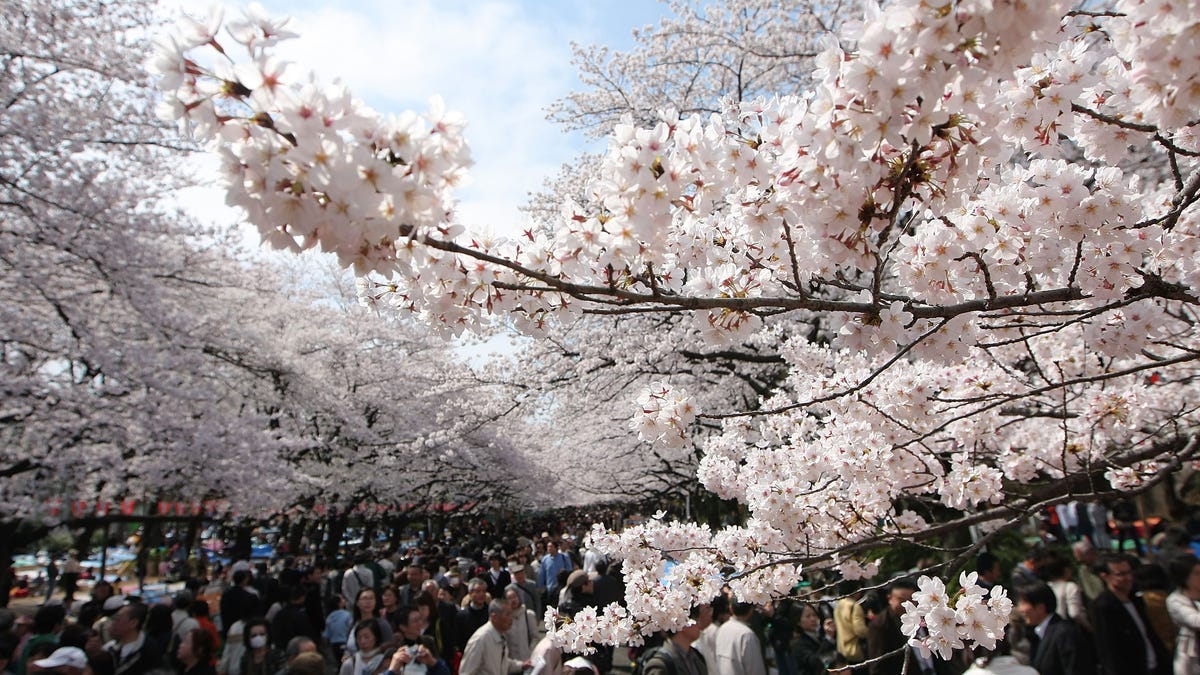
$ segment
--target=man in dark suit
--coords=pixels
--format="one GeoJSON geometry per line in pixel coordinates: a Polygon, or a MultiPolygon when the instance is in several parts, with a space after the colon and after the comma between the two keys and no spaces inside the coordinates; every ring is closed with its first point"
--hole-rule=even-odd
{"type": "Polygon", "coordinates": [[[1064,618],[1055,613],[1057,601],[1052,589],[1044,583],[1040,582],[1016,588],[1017,607],[1028,627],[1031,646],[1031,665],[1042,675],[1095,675],[1096,668],[1093,650],[1085,633],[1073,620],[1064,618]]]}
{"type": "Polygon", "coordinates": [[[1142,598],[1133,594],[1132,560],[1127,556],[1118,554],[1105,554],[1097,560],[1095,571],[1107,587],[1094,601],[1091,612],[1099,661],[1103,675],[1169,675],[1172,665],[1169,653],[1150,625],[1142,598]]]}

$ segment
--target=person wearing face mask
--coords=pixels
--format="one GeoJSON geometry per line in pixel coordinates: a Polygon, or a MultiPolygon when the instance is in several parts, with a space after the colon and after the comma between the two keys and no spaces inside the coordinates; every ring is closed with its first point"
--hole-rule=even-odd
{"type": "Polygon", "coordinates": [[[358,622],[355,626],[353,633],[353,640],[357,647],[356,651],[343,662],[338,675],[378,675],[388,668],[389,663],[387,657],[382,648],[382,636],[378,623],[370,618],[358,622]]]}
{"type": "Polygon", "coordinates": [[[269,629],[267,621],[262,617],[254,617],[245,621],[245,631],[246,652],[242,655],[240,671],[241,675],[273,675],[286,664],[286,658],[283,652],[270,646],[268,638],[269,629]]]}

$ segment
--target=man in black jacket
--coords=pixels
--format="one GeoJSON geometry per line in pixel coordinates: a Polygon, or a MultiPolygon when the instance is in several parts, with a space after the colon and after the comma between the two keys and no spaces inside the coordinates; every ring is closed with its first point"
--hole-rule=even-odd
{"type": "Polygon", "coordinates": [[[1093,649],[1085,633],[1073,620],[1056,615],[1057,601],[1052,589],[1043,582],[1018,587],[1016,591],[1018,609],[1028,627],[1031,646],[1031,665],[1042,675],[1094,675],[1096,671],[1093,649]]]}
{"type": "Polygon", "coordinates": [[[232,581],[234,585],[223,593],[220,600],[220,615],[223,639],[227,634],[230,627],[237,621],[254,616],[262,616],[264,612],[259,595],[250,589],[251,573],[247,570],[239,570],[233,573],[232,581]]]}
{"type": "Polygon", "coordinates": [[[299,636],[306,637],[316,643],[319,639],[319,635],[307,613],[305,606],[306,602],[306,593],[304,588],[300,586],[293,586],[287,588],[288,596],[288,603],[277,612],[271,622],[270,631],[272,642],[278,649],[284,650],[292,639],[299,636]]]}
{"type": "Polygon", "coordinates": [[[144,675],[161,665],[159,651],[152,648],[143,630],[148,611],[146,605],[140,602],[126,605],[115,614],[108,625],[112,640],[104,646],[104,651],[112,657],[114,668],[113,675],[144,675]]]}
{"type": "Polygon", "coordinates": [[[1142,598],[1133,594],[1132,560],[1127,556],[1118,554],[1105,554],[1098,559],[1095,570],[1107,588],[1094,601],[1091,612],[1102,675],[1169,675],[1172,665],[1169,653],[1150,625],[1142,598]]]}

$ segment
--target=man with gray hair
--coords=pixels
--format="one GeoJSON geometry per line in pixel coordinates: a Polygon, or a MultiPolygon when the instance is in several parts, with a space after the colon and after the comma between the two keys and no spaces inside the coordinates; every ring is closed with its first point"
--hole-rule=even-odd
{"type": "Polygon", "coordinates": [[[310,638],[302,635],[293,637],[287,642],[284,652],[286,660],[285,665],[274,675],[286,675],[291,672],[299,657],[304,654],[315,654],[319,657],[318,645],[310,638]]]}
{"type": "Polygon", "coordinates": [[[468,583],[468,590],[467,603],[458,612],[456,619],[456,632],[458,639],[460,652],[465,650],[468,641],[480,627],[488,623],[489,617],[487,586],[483,579],[473,578],[468,583]]]}
{"type": "Polygon", "coordinates": [[[521,662],[509,657],[504,633],[512,627],[513,621],[512,611],[503,599],[495,599],[488,606],[488,622],[476,630],[471,636],[466,645],[459,669],[459,675],[508,675],[520,672],[531,665],[529,661],[521,662]]]}

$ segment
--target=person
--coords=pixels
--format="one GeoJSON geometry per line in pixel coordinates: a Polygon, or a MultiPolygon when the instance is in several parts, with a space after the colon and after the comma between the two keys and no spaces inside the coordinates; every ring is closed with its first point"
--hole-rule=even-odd
{"type": "MultiPolygon", "coordinates": [[[[377,597],[373,588],[363,587],[358,591],[353,610],[353,617],[356,625],[360,622],[366,620],[376,621],[380,635],[380,646],[390,644],[394,638],[394,633],[389,623],[378,615],[377,597]]],[[[353,653],[357,648],[357,641],[352,639],[347,641],[347,651],[353,653]]]]}
{"type": "Polygon", "coordinates": [[[699,638],[702,632],[712,621],[712,605],[704,604],[692,608],[689,614],[690,621],[685,627],[674,633],[670,634],[661,647],[644,656],[643,675],[706,675],[707,665],[703,656],[692,646],[699,638]]]}
{"type": "Polygon", "coordinates": [[[1098,555],[1094,545],[1084,540],[1072,544],[1072,553],[1076,561],[1075,576],[1087,603],[1093,602],[1104,589],[1104,584],[1094,572],[1094,568],[1098,555]]]}
{"type": "Polygon", "coordinates": [[[110,582],[98,579],[92,587],[90,599],[86,601],[80,606],[77,618],[78,622],[91,627],[101,615],[105,601],[113,596],[113,588],[110,582]]]}
{"type": "Polygon", "coordinates": [[[472,578],[468,584],[467,604],[458,611],[456,618],[456,634],[458,642],[458,651],[465,651],[466,644],[478,629],[488,623],[489,619],[488,599],[486,585],[482,579],[472,578]]]}
{"type": "Polygon", "coordinates": [[[59,575],[59,569],[54,559],[54,554],[51,552],[45,569],[46,583],[43,604],[48,603],[55,590],[59,575]]]}
{"type": "Polygon", "coordinates": [[[326,617],[324,630],[322,636],[330,646],[336,661],[341,663],[354,621],[352,613],[346,608],[345,598],[340,595],[336,595],[337,608],[326,617]]]}
{"type": "Polygon", "coordinates": [[[1161,675],[1170,671],[1169,654],[1151,627],[1142,599],[1133,593],[1133,575],[1131,558],[1123,554],[1109,553],[1099,557],[1095,571],[1107,587],[1097,598],[1092,607],[1092,620],[1100,665],[1104,675],[1161,675]]]}
{"type": "Polygon", "coordinates": [[[1124,551],[1126,539],[1132,540],[1139,557],[1145,555],[1144,543],[1138,533],[1136,523],[1139,519],[1137,505],[1129,498],[1121,498],[1114,503],[1111,510],[1117,542],[1117,551],[1124,551]]]}
{"type": "Polygon", "coordinates": [[[356,601],[363,589],[375,589],[376,577],[369,564],[370,560],[366,553],[360,553],[355,558],[355,564],[346,570],[342,578],[341,592],[348,602],[356,601]]]}
{"type": "Polygon", "coordinates": [[[339,671],[339,675],[377,675],[387,669],[388,661],[382,645],[382,637],[379,622],[372,619],[364,619],[356,623],[353,632],[353,641],[356,646],[354,653],[344,660],[339,671]]]}
{"type": "Polygon", "coordinates": [[[449,601],[437,599],[437,583],[432,580],[427,580],[426,584],[428,588],[418,595],[416,605],[425,620],[424,634],[434,639],[436,647],[436,653],[442,655],[452,654],[457,649],[458,641],[456,632],[457,628],[457,609],[449,601]]]}
{"type": "Polygon", "coordinates": [[[517,585],[522,595],[522,603],[527,608],[531,610],[539,617],[543,616],[539,593],[536,583],[527,578],[527,573],[525,565],[518,563],[510,564],[509,569],[513,580],[513,584],[517,585]]]}
{"type": "Polygon", "coordinates": [[[717,633],[715,646],[719,675],[766,675],[767,672],[761,642],[749,624],[754,615],[754,604],[737,601],[733,606],[733,617],[722,626],[717,633]]]}
{"type": "Polygon", "coordinates": [[[284,648],[294,637],[303,636],[315,642],[318,638],[318,633],[309,617],[305,606],[307,595],[306,590],[300,585],[285,587],[288,601],[276,614],[271,623],[271,638],[273,645],[277,648],[284,648]]]}
{"type": "Polygon", "coordinates": [[[48,670],[60,675],[81,675],[89,662],[86,654],[80,647],[59,647],[46,658],[37,660],[32,663],[40,672],[48,670]]]}
{"type": "Polygon", "coordinates": [[[1178,628],[1172,669],[1173,675],[1200,675],[1200,592],[1200,559],[1190,553],[1172,559],[1167,563],[1174,589],[1167,597],[1167,610],[1178,628]]]}
{"type": "Polygon", "coordinates": [[[451,675],[450,668],[443,659],[437,657],[430,649],[429,644],[415,644],[405,647],[396,649],[391,658],[390,663],[384,675],[451,675]]]}
{"type": "Polygon", "coordinates": [[[241,675],[241,660],[246,651],[245,634],[245,621],[239,621],[229,628],[221,653],[221,657],[218,662],[216,667],[218,675],[241,675]]]}
{"type": "Polygon", "coordinates": [[[79,558],[79,554],[77,550],[71,549],[68,553],[61,576],[61,582],[63,587],[64,597],[64,605],[70,607],[74,600],[74,596],[78,589],[78,583],[81,576],[82,568],[79,558]]]}
{"type": "Polygon", "coordinates": [[[1079,585],[1072,580],[1073,567],[1063,554],[1052,552],[1046,557],[1038,568],[1038,572],[1055,594],[1057,607],[1056,612],[1061,617],[1073,620],[1086,630],[1091,631],[1090,619],[1087,614],[1083,593],[1079,585]]]}
{"type": "Polygon", "coordinates": [[[1142,600],[1152,629],[1163,644],[1168,654],[1173,654],[1178,629],[1170,615],[1165,601],[1171,589],[1171,582],[1166,568],[1158,562],[1139,565],[1134,571],[1134,586],[1142,600]]]}
{"type": "Polygon", "coordinates": [[[1085,633],[1072,619],[1064,617],[1057,613],[1057,598],[1055,592],[1044,582],[1017,587],[1017,608],[1026,625],[1031,646],[1030,664],[1042,675],[1095,675],[1096,666],[1092,648],[1085,633]]]}
{"type": "Polygon", "coordinates": [[[834,607],[834,617],[837,649],[845,663],[853,665],[863,662],[866,657],[866,642],[868,634],[866,615],[861,603],[862,593],[860,582],[846,580],[843,592],[847,594],[838,600],[834,607]]]}
{"type": "Polygon", "coordinates": [[[593,605],[594,601],[592,597],[594,586],[588,574],[581,569],[577,569],[570,573],[559,597],[558,607],[562,615],[571,617],[585,607],[593,605]]]}
{"type": "Polygon", "coordinates": [[[799,630],[795,632],[791,645],[792,661],[799,675],[824,675],[835,662],[837,655],[837,646],[826,635],[822,627],[822,619],[814,606],[808,603],[804,603],[799,606],[799,630]]]}
{"type": "Polygon", "coordinates": [[[213,666],[217,645],[210,633],[202,628],[194,628],[186,634],[180,643],[175,656],[182,665],[181,675],[215,675],[216,671],[213,666]]]}
{"type": "Polygon", "coordinates": [[[232,576],[233,585],[222,594],[219,605],[221,622],[223,629],[221,637],[225,638],[229,628],[235,623],[252,617],[261,616],[265,610],[257,593],[250,590],[251,572],[246,569],[238,569],[232,576]]]}
{"type": "Polygon", "coordinates": [[[511,576],[509,571],[503,567],[505,560],[499,551],[493,551],[488,557],[489,569],[482,577],[487,585],[489,595],[493,598],[502,598],[504,590],[512,581],[511,576]]]}
{"type": "Polygon", "coordinates": [[[143,627],[143,631],[146,637],[146,647],[155,651],[158,659],[166,665],[174,667],[174,647],[171,643],[173,636],[172,604],[156,603],[150,606],[143,627]]]}
{"type": "Polygon", "coordinates": [[[209,616],[209,606],[207,601],[201,598],[194,599],[188,609],[189,615],[196,620],[198,627],[208,632],[212,636],[214,645],[220,645],[220,633],[212,621],[209,616]]]}
{"type": "Polygon", "coordinates": [[[315,652],[305,652],[300,654],[293,660],[291,660],[284,670],[282,675],[326,675],[326,665],[324,657],[320,654],[315,652]]]}
{"type": "Polygon", "coordinates": [[[65,608],[60,603],[39,607],[33,616],[29,634],[29,638],[21,649],[21,657],[17,665],[17,675],[25,675],[26,664],[30,663],[34,650],[42,646],[49,647],[50,653],[58,644],[58,635],[65,624],[66,614],[65,608]]]}
{"type": "Polygon", "coordinates": [[[532,650],[538,641],[537,619],[532,610],[524,606],[519,588],[516,584],[509,584],[503,592],[503,597],[512,611],[513,619],[513,627],[504,634],[510,656],[515,659],[523,661],[531,658],[532,650]]]}
{"type": "Polygon", "coordinates": [[[550,539],[546,544],[547,554],[541,559],[538,574],[538,588],[543,593],[543,597],[547,605],[557,606],[560,590],[559,573],[564,570],[568,572],[572,571],[573,567],[569,556],[559,550],[558,544],[550,539]]]}
{"type": "Polygon", "coordinates": [[[246,649],[241,659],[240,670],[240,675],[272,675],[285,666],[286,660],[284,653],[270,645],[269,638],[269,625],[264,617],[253,617],[245,621],[244,631],[246,640],[246,649]]]}
{"type": "Polygon", "coordinates": [[[160,653],[153,648],[143,630],[148,616],[149,608],[143,603],[138,602],[125,605],[114,615],[109,625],[109,632],[113,639],[103,647],[113,660],[115,675],[144,675],[161,666],[160,653]]]}
{"type": "Polygon", "coordinates": [[[764,637],[767,645],[767,653],[772,655],[775,668],[779,675],[797,675],[797,669],[792,660],[793,655],[791,647],[795,633],[795,625],[799,619],[800,606],[790,598],[781,598],[765,603],[761,608],[759,619],[764,620],[764,624],[755,625],[757,636],[764,637]]]}
{"type": "Polygon", "coordinates": [[[315,641],[308,637],[304,636],[294,636],[286,645],[284,649],[285,663],[284,667],[274,675],[287,675],[290,668],[300,657],[306,654],[315,654],[319,652],[319,648],[315,641]]]}
{"type": "Polygon", "coordinates": [[[388,584],[383,587],[380,596],[380,601],[381,607],[378,614],[392,627],[394,633],[399,623],[403,620],[398,611],[401,606],[399,603],[399,591],[394,584],[388,584]]]}
{"type": "Polygon", "coordinates": [[[988,591],[993,587],[1000,584],[1002,577],[1002,568],[999,559],[992,553],[986,551],[979,553],[976,557],[976,562],[977,582],[980,587],[988,591]]]}
{"type": "Polygon", "coordinates": [[[1041,580],[1038,574],[1038,567],[1048,555],[1044,546],[1039,543],[1030,548],[1025,558],[1014,566],[1010,574],[1010,588],[1015,588],[1024,585],[1036,583],[1041,580]]]}
{"type": "Polygon", "coordinates": [[[425,579],[425,570],[419,565],[414,562],[406,567],[405,574],[407,583],[396,591],[396,596],[397,606],[407,606],[416,604],[416,598],[422,590],[422,586],[425,579]]]}
{"type": "Polygon", "coordinates": [[[503,634],[511,628],[513,623],[512,611],[506,601],[497,598],[488,605],[488,622],[476,630],[467,641],[457,675],[507,675],[520,672],[531,665],[528,661],[523,662],[509,657],[503,634]]]}

